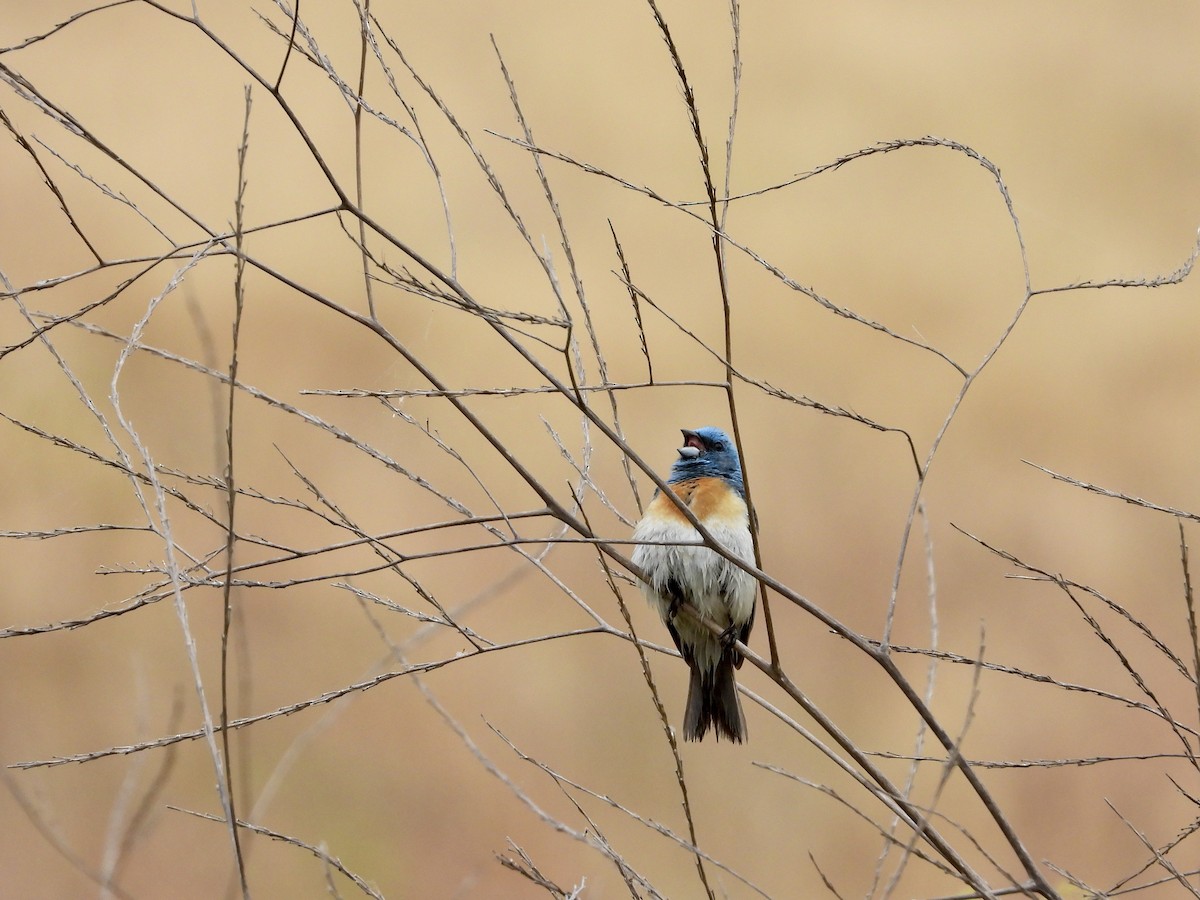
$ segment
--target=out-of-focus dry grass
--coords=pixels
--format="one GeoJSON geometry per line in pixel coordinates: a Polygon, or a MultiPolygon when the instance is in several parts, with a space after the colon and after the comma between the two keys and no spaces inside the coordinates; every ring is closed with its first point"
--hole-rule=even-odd
{"type": "MultiPolygon", "coordinates": [[[[1001,168],[1026,237],[1033,288],[1169,273],[1189,257],[1200,218],[1200,13],[1191,4],[830,4],[773,2],[742,8],[743,87],[731,185],[735,194],[774,184],[881,140],[937,134],[976,148],[1001,168]]],[[[1196,280],[1175,287],[1040,294],[959,409],[925,487],[938,589],[939,647],[1018,668],[1145,699],[1057,588],[1005,578],[1017,571],[953,529],[955,525],[1040,567],[1090,585],[1128,608],[1191,663],[1175,521],[1056,481],[1023,461],[1184,510],[1200,510],[1196,280]]],[[[517,843],[561,886],[587,881],[586,897],[622,896],[626,888],[602,857],[546,827],[473,757],[412,683],[406,678],[242,732],[233,743],[244,816],[289,751],[295,758],[255,821],[327,849],[389,897],[535,896],[538,892],[494,861],[517,843]]],[[[567,269],[526,152],[486,133],[519,134],[488,35],[502,50],[539,143],[679,199],[702,199],[702,184],[677,81],[644,4],[371,4],[374,11],[479,144],[567,286],[567,269]]],[[[729,233],[828,298],[974,367],[1003,330],[1025,292],[1020,256],[1001,196],[985,169],[943,148],[915,148],[869,159],[731,207],[729,233]]],[[[130,163],[218,230],[232,221],[244,75],[196,31],[135,2],[103,12],[0,60],[78,116],[130,163]]],[[[490,758],[552,814],[590,829],[542,773],[519,760],[488,726],[554,769],[684,834],[673,767],[631,646],[595,635],[466,660],[428,674],[424,684],[490,758]]],[[[904,440],[744,390],[738,398],[767,571],[871,638],[881,634],[915,479],[904,440]]],[[[219,812],[207,749],[197,743],[52,769],[10,770],[0,800],[0,872],[11,896],[77,896],[100,890],[55,850],[15,799],[15,789],[90,868],[99,869],[113,825],[169,765],[149,819],[123,857],[118,882],[132,896],[214,897],[231,883],[229,844],[222,827],[166,808],[219,812]]],[[[0,641],[0,759],[7,764],[104,748],[197,727],[199,715],[175,612],[169,601],[85,628],[0,641]]],[[[752,706],[749,745],[683,748],[701,847],[776,897],[820,896],[820,868],[847,897],[867,892],[880,839],[841,806],[754,763],[856,790],[792,731],[752,706]]],[[[923,458],[961,383],[949,365],[823,310],[732,251],[735,363],[771,384],[909,431],[923,458]]],[[[302,389],[426,389],[405,361],[363,330],[251,270],[240,354],[241,380],[344,427],[481,513],[492,508],[482,488],[415,428],[369,400],[303,395],[302,389]]],[[[605,180],[548,160],[614,381],[643,381],[646,370],[607,229],[617,228],[639,287],[716,347],[722,334],[710,239],[703,227],[605,180]]],[[[1134,871],[1148,853],[1105,801],[1162,845],[1196,816],[1165,775],[1196,795],[1196,769],[1155,759],[1066,768],[982,770],[1030,853],[1103,887],[1134,871]]],[[[323,582],[237,592],[235,716],[260,713],[368,678],[387,667],[387,646],[348,592],[323,582]]],[[[410,481],[296,419],[239,398],[238,481],[270,495],[311,499],[281,453],[368,533],[452,519],[455,514],[410,481]]],[[[972,759],[1015,760],[1180,752],[1168,729],[1144,712],[985,672],[963,752],[972,759]]],[[[19,628],[87,616],[137,591],[145,577],[97,570],[160,563],[163,544],[146,532],[0,542],[0,627],[19,628]]],[[[406,79],[447,182],[462,282],[492,307],[556,314],[534,261],[446,124],[406,79]]],[[[911,752],[918,720],[874,666],[785,602],[772,604],[784,668],[865,749],[911,752]]],[[[99,522],[142,524],[126,478],[4,423],[0,529],[17,532],[99,522]]],[[[404,569],[448,606],[485,594],[464,623],[496,642],[589,625],[586,616],[508,550],[416,561],[404,569]]],[[[220,475],[224,392],[199,375],[139,354],[121,376],[122,405],[160,465],[220,475]]],[[[25,152],[0,141],[0,269],[18,287],[83,268],[91,261],[25,152]]],[[[540,378],[470,316],[376,287],[381,319],[453,387],[534,385],[540,378]]],[[[365,126],[365,209],[440,264],[448,262],[442,209],[427,168],[412,145],[370,122],[365,126]]],[[[259,88],[251,119],[247,221],[266,222],[337,202],[279,111],[259,88]]],[[[202,264],[153,316],[145,341],[223,369],[230,349],[232,262],[202,264]]],[[[329,218],[247,237],[247,249],[299,282],[365,312],[361,265],[354,247],[329,218]]],[[[731,91],[728,10],[723,4],[662,3],[695,87],[713,159],[721,159],[731,91]]],[[[3,357],[0,412],[99,449],[104,439],[51,356],[37,344],[3,357]]],[[[571,477],[541,419],[578,447],[580,417],[557,397],[470,400],[470,406],[560,495],[571,477]]],[[[619,395],[628,442],[665,473],[680,427],[729,422],[721,391],[665,386],[619,395]]],[[[152,229],[39,150],[90,238],[112,258],[165,250],[152,229]]],[[[351,114],[321,73],[293,57],[284,87],[337,175],[354,183],[351,114]]],[[[669,897],[700,896],[692,859],[596,801],[584,801],[598,829],[669,897]]],[[[462,453],[506,510],[540,505],[466,422],[442,401],[410,398],[401,407],[462,453]]],[[[321,865],[292,846],[249,839],[249,879],[257,897],[314,896],[324,890],[321,865]]],[[[0,107],[26,137],[38,136],[112,188],[145,197],[129,177],[4,88],[0,107]]],[[[268,35],[244,3],[199,4],[206,22],[262,72],[277,73],[284,43],[268,35]]],[[[644,308],[657,379],[718,380],[723,368],[654,311],[644,308]]],[[[1103,620],[1181,722],[1196,727],[1196,689],[1111,615],[1103,620]]],[[[300,12],[346,79],[356,81],[359,42],[351,4],[304,3],[300,12]]],[[[930,626],[919,525],[902,570],[894,642],[928,646],[930,626]]],[[[61,326],[52,339],[91,394],[103,403],[120,345],[61,326]]],[[[243,502],[240,529],[297,548],[332,542],[332,529],[277,506],[243,502]]],[[[547,562],[610,622],[621,622],[590,549],[563,545],[547,562]]],[[[220,592],[201,588],[187,597],[211,699],[217,680],[220,592]]],[[[126,335],[174,270],[164,264],[88,321],[126,335]]],[[[10,46],[83,8],[79,3],[5,3],[0,45],[10,46]]],[[[932,705],[954,735],[971,699],[971,667],[941,665],[932,705]]],[[[34,310],[68,313],[110,291],[116,280],[102,274],[23,299],[34,310]]],[[[987,848],[1000,849],[994,829],[956,780],[942,802],[987,848]]],[[[638,514],[614,451],[597,446],[594,476],[628,518],[638,514]]],[[[362,548],[269,571],[277,580],[354,569],[375,559],[362,548]]],[[[682,717],[685,666],[655,654],[653,668],[673,722],[682,717]]],[[[405,581],[386,571],[352,579],[357,587],[429,612],[405,581]]],[[[955,883],[911,863],[898,895],[953,894],[955,883]]],[[[193,551],[220,546],[220,529],[180,515],[175,538],[193,551]]],[[[468,645],[444,630],[410,650],[414,661],[448,658],[468,645]]],[[[29,325],[7,299],[0,314],[3,345],[27,338],[29,325]]],[[[639,635],[664,644],[665,630],[626,587],[639,635]]],[[[455,545],[463,536],[432,532],[401,544],[411,554],[455,545]]],[[[629,529],[590,499],[592,525],[619,540],[629,529]]],[[[784,696],[748,665],[742,682],[793,713],[784,696]]],[[[181,239],[194,233],[158,200],[145,209],[181,239]]],[[[410,619],[375,610],[392,641],[417,631],[410,619]]],[[[720,894],[751,896],[743,884],[712,868],[720,894]]],[[[225,503],[216,489],[195,492],[215,512],[225,503]]],[[[923,685],[924,659],[903,665],[923,685]]],[[[367,97],[387,96],[376,70],[367,97]]],[[[272,554],[242,545],[239,561],[272,554]]],[[[900,782],[907,763],[881,763],[900,782]]],[[[928,797],[937,766],[918,777],[928,797]]]]}

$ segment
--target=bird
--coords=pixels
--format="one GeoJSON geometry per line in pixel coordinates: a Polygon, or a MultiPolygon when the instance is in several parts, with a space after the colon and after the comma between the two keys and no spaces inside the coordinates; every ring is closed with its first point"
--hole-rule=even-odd
{"type": "MultiPolygon", "coordinates": [[[[701,535],[667,494],[657,490],[632,536],[636,545],[631,559],[642,571],[641,589],[652,607],[658,611],[691,673],[683,729],[684,740],[700,741],[712,726],[718,741],[722,736],[739,743],[747,738],[747,729],[736,686],[734,671],[744,660],[733,646],[734,639],[746,643],[755,619],[756,582],[753,576],[707,546],[683,546],[679,543],[701,541],[701,535]],[[684,601],[724,630],[720,638],[679,609],[684,601]]],[[[666,482],[672,493],[725,549],[748,564],[754,564],[754,552],[741,463],[735,442],[720,428],[708,426],[692,430],[682,429],[683,441],[666,482]]]]}

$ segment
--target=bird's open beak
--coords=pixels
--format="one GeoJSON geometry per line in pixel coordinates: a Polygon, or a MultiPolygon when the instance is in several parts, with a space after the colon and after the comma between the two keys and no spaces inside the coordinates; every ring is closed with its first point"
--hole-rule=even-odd
{"type": "Polygon", "coordinates": [[[684,439],[684,445],[677,451],[682,459],[694,459],[703,453],[704,449],[703,443],[699,436],[694,432],[686,429],[680,429],[684,439]]]}

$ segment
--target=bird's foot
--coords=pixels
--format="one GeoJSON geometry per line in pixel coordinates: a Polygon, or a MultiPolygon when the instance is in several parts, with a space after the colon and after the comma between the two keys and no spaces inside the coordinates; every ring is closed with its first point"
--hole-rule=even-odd
{"type": "Polygon", "coordinates": [[[673,622],[678,614],[683,601],[681,596],[677,593],[673,593],[668,604],[666,622],[673,622]]]}
{"type": "Polygon", "coordinates": [[[731,625],[721,632],[718,639],[723,649],[727,651],[731,649],[735,643],[739,640],[740,634],[740,628],[735,625],[731,625]]]}
{"type": "Polygon", "coordinates": [[[672,577],[666,586],[665,593],[669,600],[667,609],[666,622],[673,622],[678,614],[684,599],[684,592],[680,584],[672,577]]]}

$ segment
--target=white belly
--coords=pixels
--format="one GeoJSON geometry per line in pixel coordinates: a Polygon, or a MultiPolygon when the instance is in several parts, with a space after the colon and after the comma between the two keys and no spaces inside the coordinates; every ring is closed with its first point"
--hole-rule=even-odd
{"type": "MultiPolygon", "coordinates": [[[[756,591],[754,578],[709,548],[701,546],[675,546],[638,544],[631,558],[646,574],[649,581],[642,584],[642,589],[650,603],[666,621],[670,603],[667,586],[672,578],[684,588],[685,596],[701,613],[723,629],[748,622],[753,612],[756,591]]],[[[658,519],[653,519],[639,524],[633,535],[634,541],[698,541],[701,537],[689,523],[658,519]]],[[[718,521],[706,526],[715,539],[736,556],[749,563],[753,563],[753,544],[745,527],[730,527],[718,521]]],[[[675,621],[681,637],[694,637],[686,643],[694,644],[704,636],[715,641],[706,629],[691,626],[681,617],[675,621]]]]}

